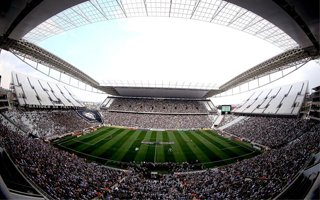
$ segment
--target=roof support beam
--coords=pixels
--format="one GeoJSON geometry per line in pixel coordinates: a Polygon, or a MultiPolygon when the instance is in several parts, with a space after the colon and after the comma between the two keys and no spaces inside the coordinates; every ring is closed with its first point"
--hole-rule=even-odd
{"type": "Polygon", "coordinates": [[[243,31],[249,28],[263,20],[263,18],[261,18],[258,20],[255,19],[259,16],[254,16],[256,17],[252,18],[253,19],[249,21],[243,28],[244,29],[240,29],[243,31]]]}
{"type": "MultiPolygon", "coordinates": [[[[289,15],[290,15],[305,33],[317,50],[319,51],[319,42],[313,34],[306,23],[302,18],[296,11],[294,7],[291,5],[285,0],[272,0],[277,4],[289,15]]],[[[318,8],[319,10],[319,7],[318,8]]]]}
{"type": "Polygon", "coordinates": [[[148,15],[148,11],[147,4],[146,0],[142,0],[144,1],[145,10],[147,17],[148,15]]]}
{"type": "Polygon", "coordinates": [[[43,1],[44,0],[32,0],[32,1],[26,4],[26,6],[19,14],[11,24],[4,35],[6,37],[8,37],[16,27],[29,13],[43,1]]]}
{"type": "Polygon", "coordinates": [[[265,61],[257,65],[235,77],[224,84],[219,88],[221,93],[223,92],[243,84],[250,81],[258,78],[275,72],[281,70],[295,66],[300,63],[304,63],[306,59],[312,60],[310,59],[316,59],[320,57],[319,51],[313,46],[308,47],[301,49],[295,49],[289,50],[276,56],[265,61]]]}
{"type": "Polygon", "coordinates": [[[247,10],[242,12],[240,11],[242,11],[240,8],[239,10],[229,22],[227,26],[229,26],[240,18],[248,12],[247,10]]]}
{"type": "Polygon", "coordinates": [[[198,0],[195,4],[195,5],[191,14],[190,18],[191,20],[193,16],[198,7],[201,2],[201,0],[198,0]]]}
{"type": "Polygon", "coordinates": [[[217,8],[211,18],[210,22],[212,22],[215,18],[223,9],[228,3],[229,2],[225,2],[221,0],[218,7],[217,8]]]}
{"type": "Polygon", "coordinates": [[[106,15],[106,14],[103,10],[101,6],[98,2],[95,1],[98,6],[98,7],[91,1],[89,1],[94,8],[107,20],[109,20],[107,16],[106,15]]]}
{"type": "Polygon", "coordinates": [[[15,55],[19,55],[25,57],[30,60],[40,63],[45,66],[49,67],[66,74],[69,76],[79,80],[95,88],[98,88],[99,83],[89,76],[83,72],[72,65],[51,53],[31,43],[24,41],[19,41],[3,37],[0,37],[0,48],[11,52],[15,54],[15,55]]]}
{"type": "Polygon", "coordinates": [[[172,5],[172,0],[170,0],[170,6],[169,13],[169,17],[171,17],[171,13],[172,5]]]}
{"type": "Polygon", "coordinates": [[[121,9],[123,11],[123,15],[124,14],[126,18],[128,17],[126,13],[125,9],[121,0],[116,0],[116,1],[118,5],[121,9]]]}
{"type": "Polygon", "coordinates": [[[86,15],[81,9],[80,7],[79,10],[81,12],[79,12],[75,9],[71,7],[70,9],[74,12],[78,14],[77,15],[81,16],[81,17],[89,23],[92,23],[86,15]]]}

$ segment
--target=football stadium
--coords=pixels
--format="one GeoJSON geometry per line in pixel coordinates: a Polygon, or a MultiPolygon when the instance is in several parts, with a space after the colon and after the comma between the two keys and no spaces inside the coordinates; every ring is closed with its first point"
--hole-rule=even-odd
{"type": "MultiPolygon", "coordinates": [[[[319,36],[319,1],[280,0],[266,1],[244,0],[61,0],[2,0],[0,7],[0,199],[238,199],[320,199],[320,109],[319,36]],[[164,40],[160,38],[151,42],[160,50],[148,49],[146,55],[132,59],[134,55],[142,53],[126,50],[127,54],[117,56],[111,43],[125,43],[121,32],[115,29],[108,31],[117,38],[109,41],[112,48],[109,55],[102,54],[99,45],[109,46],[95,37],[89,39],[84,36],[108,24],[119,26],[129,20],[151,19],[153,25],[145,23],[154,35],[159,31],[155,26],[161,26],[159,18],[164,18],[169,21],[180,20],[225,28],[218,39],[231,51],[227,52],[215,46],[206,47],[205,33],[188,39],[192,42],[201,43],[200,49],[193,49],[183,42],[182,49],[192,50],[192,54],[185,54],[181,57],[169,56],[164,52],[175,53],[175,44],[159,49],[164,40]],[[256,62],[258,56],[254,51],[267,55],[262,47],[251,51],[242,46],[244,52],[232,52],[240,45],[227,43],[229,31],[244,35],[236,38],[249,37],[248,42],[263,41],[277,50],[261,62],[256,62]],[[153,60],[149,70],[156,77],[173,77],[174,81],[140,80],[130,80],[114,81],[109,77],[152,77],[138,68],[148,56],[153,60]],[[192,64],[191,75],[199,80],[209,77],[214,83],[179,82],[181,77],[188,79],[186,72],[192,64]],[[58,52],[58,48],[67,49],[72,38],[88,44],[92,49],[73,44],[73,52],[58,52]],[[198,51],[211,59],[192,63],[187,58],[195,56],[198,51]],[[115,63],[119,71],[113,73],[105,72],[102,68],[112,68],[106,60],[115,63]],[[103,57],[105,66],[101,66],[90,56],[103,57]],[[246,59],[255,64],[240,69],[246,59]],[[206,71],[199,65],[208,65],[217,67],[206,71]],[[169,71],[164,67],[170,62],[183,68],[168,66],[169,71]],[[219,63],[219,57],[225,59],[226,65],[219,63]],[[78,65],[90,63],[86,69],[78,65]],[[80,33],[81,28],[87,28],[88,32],[80,33]],[[302,73],[313,67],[314,72],[302,73]],[[122,69],[123,65],[132,65],[122,69]],[[105,81],[97,81],[102,77],[105,81]]],[[[163,30],[173,41],[185,36],[173,32],[175,24],[168,30],[163,30]]],[[[188,31],[192,34],[195,28],[190,22],[188,31]]],[[[122,49],[140,45],[133,42],[122,49]]],[[[106,33],[100,32],[102,36],[109,37],[106,33]]]]}

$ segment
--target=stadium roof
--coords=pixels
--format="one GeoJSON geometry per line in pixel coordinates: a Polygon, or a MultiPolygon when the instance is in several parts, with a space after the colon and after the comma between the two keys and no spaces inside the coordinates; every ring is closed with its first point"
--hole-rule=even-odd
{"type": "Polygon", "coordinates": [[[47,0],[6,0],[0,2],[0,47],[28,58],[38,63],[43,63],[47,66],[85,82],[95,88],[102,88],[90,77],[68,63],[30,43],[38,42],[52,36],[77,27],[96,22],[122,18],[142,16],[154,16],[184,18],[204,21],[223,25],[243,31],[265,40],[287,51],[276,60],[272,58],[241,74],[223,85],[223,89],[228,89],[247,81],[276,70],[281,70],[281,65],[295,63],[298,59],[286,60],[291,49],[295,47],[301,48],[297,57],[304,59],[309,55],[314,58],[319,56],[319,1],[311,0],[307,3],[297,0],[279,0],[267,1],[245,0],[134,0],[70,0],[66,1],[62,0],[51,1],[47,0]],[[13,42],[24,38],[28,41],[13,42]],[[62,66],[53,66],[57,63],[62,66]]]}
{"type": "Polygon", "coordinates": [[[111,87],[112,86],[100,86],[101,90],[104,91],[109,94],[116,96],[140,97],[145,97],[166,98],[185,98],[198,99],[207,98],[211,97],[214,92],[215,94],[217,90],[202,89],[182,88],[168,88],[146,87],[126,87],[118,86],[120,87],[115,86],[111,87]]]}
{"type": "Polygon", "coordinates": [[[108,20],[121,18],[143,16],[150,16],[173,17],[200,20],[212,23],[220,24],[244,31],[268,41],[283,49],[290,49],[297,46],[304,47],[310,46],[319,40],[319,27],[318,4],[316,0],[308,1],[308,3],[304,3],[298,0],[282,0],[266,1],[244,0],[187,0],[183,1],[175,0],[94,0],[89,1],[83,0],[58,0],[54,1],[48,0],[22,0],[18,1],[10,0],[1,1],[1,13],[3,17],[0,20],[0,35],[4,35],[17,40],[23,38],[34,43],[56,34],[81,26],[91,23],[108,20]]]}
{"type": "Polygon", "coordinates": [[[182,82],[184,83],[174,82],[163,82],[159,83],[155,82],[154,83],[146,82],[140,81],[142,82],[119,82],[113,81],[115,82],[110,82],[104,86],[100,86],[99,88],[109,94],[116,96],[144,97],[167,98],[191,98],[196,99],[207,98],[212,96],[212,94],[217,93],[218,89],[215,85],[207,84],[197,84],[191,83],[182,82]]]}

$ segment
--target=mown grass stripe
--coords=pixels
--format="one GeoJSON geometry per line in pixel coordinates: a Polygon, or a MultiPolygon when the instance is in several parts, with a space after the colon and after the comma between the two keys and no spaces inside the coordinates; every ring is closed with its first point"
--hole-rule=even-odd
{"type": "Polygon", "coordinates": [[[211,143],[210,144],[214,146],[215,152],[216,153],[218,153],[220,158],[223,159],[227,159],[231,157],[236,157],[243,153],[239,152],[239,145],[235,145],[231,146],[223,142],[221,143],[217,142],[208,136],[204,133],[200,131],[197,131],[198,136],[199,134],[199,139],[202,139],[207,141],[211,143]]]}
{"type": "Polygon", "coordinates": [[[242,148],[247,148],[251,149],[252,148],[250,144],[245,142],[239,141],[234,141],[227,138],[223,137],[212,131],[206,130],[207,131],[203,131],[205,132],[209,135],[211,135],[209,136],[213,135],[221,141],[223,141],[233,146],[236,145],[244,147],[242,148]]]}
{"type": "Polygon", "coordinates": [[[216,156],[217,157],[222,160],[230,158],[230,153],[232,154],[233,152],[227,152],[221,151],[220,147],[221,148],[229,148],[219,144],[213,139],[205,135],[203,132],[199,131],[192,131],[193,134],[197,136],[197,139],[211,149],[211,150],[216,156]]]}
{"type": "MultiPolygon", "coordinates": [[[[98,146],[107,142],[112,139],[113,136],[117,133],[121,132],[121,130],[119,129],[109,129],[101,132],[97,135],[92,135],[91,138],[86,138],[89,139],[84,141],[76,139],[74,141],[79,144],[78,145],[78,146],[74,148],[78,151],[84,151],[89,152],[93,149],[89,147],[92,147],[98,146]],[[90,150],[86,150],[89,148],[92,149],[90,150]]],[[[70,149],[70,146],[69,147],[70,149]]]]}
{"type": "Polygon", "coordinates": [[[77,151],[81,151],[89,154],[102,145],[110,141],[116,136],[124,130],[122,129],[114,129],[105,132],[101,132],[101,135],[98,136],[98,135],[93,136],[93,139],[89,141],[91,145],[85,144],[83,144],[79,142],[80,144],[79,146],[75,148],[77,151]]]}
{"type": "Polygon", "coordinates": [[[139,134],[138,137],[133,143],[126,154],[123,157],[121,161],[125,162],[129,162],[134,161],[137,154],[138,154],[139,150],[138,151],[134,150],[137,148],[140,149],[141,147],[141,143],[144,138],[145,138],[147,131],[141,131],[137,134],[139,134]]]}
{"type": "Polygon", "coordinates": [[[75,136],[69,135],[67,136],[66,136],[62,138],[55,141],[54,144],[58,144],[67,143],[68,139],[69,141],[73,141],[71,140],[77,137],[75,136]]]}
{"type": "Polygon", "coordinates": [[[166,131],[158,132],[154,131],[132,130],[108,127],[99,129],[97,131],[79,137],[67,136],[55,141],[54,144],[69,151],[74,151],[89,159],[109,165],[120,166],[111,160],[125,162],[130,162],[134,160],[138,163],[142,161],[151,162],[186,162],[193,163],[197,160],[209,168],[217,165],[230,163],[240,159],[249,158],[260,153],[255,150],[248,144],[230,140],[219,135],[212,131],[196,130],[198,131],[166,131]],[[169,142],[175,142],[171,145],[163,144],[142,144],[141,141],[149,141],[154,142],[158,141],[169,142]],[[135,151],[138,146],[139,150],[135,151]],[[110,161],[104,160],[109,158],[110,161]]]}
{"type": "MultiPolygon", "coordinates": [[[[171,131],[168,131],[166,132],[169,139],[169,141],[173,141],[174,143],[175,144],[171,146],[172,150],[172,153],[175,161],[179,163],[185,162],[188,161],[183,150],[179,144],[178,140],[177,139],[174,135],[174,134],[178,134],[171,131]]],[[[190,157],[191,159],[191,156],[190,157]]]]}
{"type": "Polygon", "coordinates": [[[78,138],[76,139],[84,143],[95,143],[91,141],[94,140],[98,138],[102,138],[105,133],[111,131],[115,131],[118,129],[113,129],[108,127],[106,128],[102,128],[97,130],[97,131],[90,133],[89,133],[78,138]]]}
{"type": "Polygon", "coordinates": [[[190,131],[190,133],[186,135],[195,142],[194,143],[207,155],[207,157],[212,161],[218,161],[226,159],[230,158],[229,157],[229,155],[221,151],[220,150],[220,149],[213,144],[209,142],[209,141],[202,137],[200,135],[193,131],[190,131]]]}
{"type": "Polygon", "coordinates": [[[120,140],[122,140],[120,139],[130,131],[122,129],[115,132],[114,135],[111,140],[107,141],[109,142],[102,143],[95,145],[95,149],[92,149],[94,150],[89,153],[92,154],[92,155],[104,158],[104,157],[100,155],[102,154],[106,151],[112,146],[120,140]]]}
{"type": "MultiPolygon", "coordinates": [[[[172,146],[177,145],[175,144],[171,145],[164,145],[164,148],[163,148],[165,156],[165,162],[175,162],[175,158],[173,154],[173,150],[172,146]]],[[[161,135],[162,135],[162,141],[167,142],[174,142],[176,141],[172,141],[169,139],[168,132],[164,131],[163,131],[161,135]]]]}
{"type": "MultiPolygon", "coordinates": [[[[226,161],[225,160],[225,164],[228,164],[233,162],[237,160],[240,160],[253,157],[254,156],[261,154],[259,153],[261,152],[257,151],[246,144],[245,144],[242,142],[233,141],[223,137],[215,133],[212,134],[212,132],[205,131],[206,135],[214,138],[217,143],[220,144],[220,143],[225,144],[227,143],[229,145],[228,148],[232,147],[232,145],[237,148],[231,148],[231,150],[235,150],[239,152],[238,153],[236,156],[230,158],[234,158],[235,159],[230,159],[226,161]],[[213,137],[216,136],[218,137],[213,137]],[[240,155],[240,159],[239,157],[240,155]]],[[[221,148],[220,151],[225,151],[226,149],[221,148]]]]}
{"type": "MultiPolygon", "coordinates": [[[[135,158],[135,161],[140,162],[144,161],[145,159],[148,148],[149,145],[145,144],[141,144],[141,145],[137,154],[135,158]]],[[[150,141],[152,131],[151,133],[151,131],[147,131],[146,135],[145,136],[142,140],[143,141],[150,141]]]]}
{"type": "Polygon", "coordinates": [[[91,140],[91,138],[97,135],[98,135],[103,132],[108,132],[114,130],[120,130],[117,128],[103,127],[105,128],[101,128],[97,130],[94,132],[93,132],[82,136],[78,139],[84,142],[87,142],[91,140]]]}
{"type": "MultiPolygon", "coordinates": [[[[125,155],[125,154],[132,153],[130,150],[129,152],[129,150],[133,144],[137,139],[140,134],[141,131],[137,130],[138,131],[134,131],[127,134],[131,136],[127,139],[127,140],[123,142],[121,146],[117,149],[116,150],[111,159],[114,160],[118,160],[118,161],[122,160],[125,155]]],[[[134,153],[134,150],[133,151],[134,153]]]]}
{"type": "MultiPolygon", "coordinates": [[[[145,161],[148,162],[154,162],[155,158],[155,145],[148,145],[148,148],[146,154],[145,161]]],[[[156,133],[157,135],[156,131],[152,131],[150,140],[148,141],[155,142],[156,140],[156,133]]]]}
{"type": "Polygon", "coordinates": [[[203,131],[200,131],[203,133],[204,137],[207,137],[213,140],[217,143],[222,145],[226,147],[225,148],[221,148],[221,151],[232,151],[238,155],[240,154],[244,154],[249,153],[253,151],[251,147],[244,146],[242,145],[238,142],[233,141],[229,139],[224,138],[214,133],[214,134],[203,131]]]}
{"type": "Polygon", "coordinates": [[[245,148],[241,146],[236,142],[223,138],[220,136],[219,135],[206,132],[201,132],[205,134],[204,138],[205,137],[207,137],[211,139],[209,140],[217,146],[217,147],[226,152],[227,152],[234,157],[235,157],[240,154],[244,154],[252,152],[252,150],[245,148]],[[238,148],[233,148],[233,147],[237,147],[238,148]],[[225,149],[228,148],[230,149],[225,149]],[[226,141],[227,140],[229,141],[226,141]]]}
{"type": "Polygon", "coordinates": [[[196,160],[198,160],[202,161],[202,160],[207,161],[206,159],[202,159],[202,156],[198,155],[199,156],[195,155],[199,153],[200,152],[194,151],[193,146],[190,145],[190,141],[183,139],[185,138],[181,136],[183,135],[179,133],[181,132],[175,132],[173,135],[177,140],[180,147],[186,158],[189,163],[195,163],[196,160]],[[200,159],[201,157],[201,160],[200,159]]]}
{"type": "Polygon", "coordinates": [[[98,131],[93,133],[89,133],[83,136],[86,136],[86,139],[82,140],[82,135],[81,137],[77,137],[72,140],[71,140],[68,142],[63,144],[63,146],[74,149],[74,148],[78,148],[79,150],[80,151],[85,148],[90,146],[92,146],[87,144],[93,144],[95,143],[91,141],[97,141],[101,138],[103,138],[105,137],[104,133],[108,131],[105,129],[101,129],[98,131]]]}
{"type": "MultiPolygon", "coordinates": [[[[163,144],[157,144],[155,147],[155,154],[156,162],[165,162],[165,154],[166,154],[164,150],[164,146],[167,146],[163,144]]],[[[157,133],[156,131],[156,141],[160,141],[159,142],[163,141],[163,137],[162,136],[163,132],[158,131],[157,133]]]]}
{"type": "MultiPolygon", "coordinates": [[[[105,148],[103,152],[98,155],[98,156],[106,159],[110,159],[113,160],[113,156],[118,152],[121,146],[129,141],[129,139],[135,131],[130,130],[126,130],[124,135],[119,139],[111,145],[105,146],[105,148]]],[[[117,160],[116,158],[115,160],[117,160]]]]}

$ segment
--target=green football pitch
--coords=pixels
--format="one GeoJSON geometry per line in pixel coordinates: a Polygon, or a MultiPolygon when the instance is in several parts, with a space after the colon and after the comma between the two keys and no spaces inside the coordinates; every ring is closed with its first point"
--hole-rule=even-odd
{"type": "Polygon", "coordinates": [[[211,167],[228,164],[246,158],[250,158],[260,153],[252,148],[247,143],[235,141],[222,137],[210,130],[169,131],[160,131],[134,130],[112,127],[103,127],[94,132],[83,135],[79,137],[73,136],[68,136],[54,141],[54,145],[60,148],[76,154],[87,159],[108,165],[113,166],[117,163],[126,163],[133,162],[137,163],[144,162],[158,162],[156,163],[168,162],[183,163],[181,162],[196,163],[200,163],[207,167],[211,167]]]}

